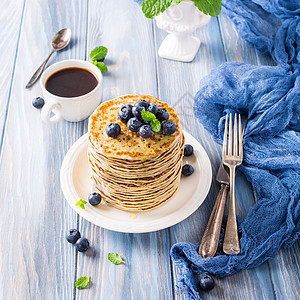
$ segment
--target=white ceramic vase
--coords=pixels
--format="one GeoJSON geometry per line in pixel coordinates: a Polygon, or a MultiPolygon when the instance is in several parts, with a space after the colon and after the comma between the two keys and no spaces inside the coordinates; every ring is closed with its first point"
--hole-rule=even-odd
{"type": "Polygon", "coordinates": [[[163,58],[185,62],[189,62],[193,60],[199,48],[201,42],[199,38],[193,36],[192,33],[198,28],[207,24],[211,18],[198,10],[193,1],[185,0],[177,5],[171,6],[158,16],[155,18],[157,27],[168,32],[169,33],[162,43],[158,51],[159,56],[163,58]]]}

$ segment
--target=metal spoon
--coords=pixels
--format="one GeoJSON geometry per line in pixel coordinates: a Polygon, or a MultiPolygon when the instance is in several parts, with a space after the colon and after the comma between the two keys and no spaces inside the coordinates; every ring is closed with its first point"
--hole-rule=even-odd
{"type": "Polygon", "coordinates": [[[52,40],[52,48],[53,48],[51,52],[47,58],[37,70],[27,84],[25,88],[30,88],[38,79],[42,73],[48,61],[53,53],[64,48],[70,43],[71,37],[71,30],[66,28],[65,28],[56,33],[52,40]]]}

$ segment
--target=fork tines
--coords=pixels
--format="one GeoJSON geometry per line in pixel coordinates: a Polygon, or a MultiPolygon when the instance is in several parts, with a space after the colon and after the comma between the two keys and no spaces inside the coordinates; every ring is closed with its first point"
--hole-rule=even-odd
{"type": "Polygon", "coordinates": [[[238,113],[239,125],[237,123],[237,114],[235,114],[234,119],[234,127],[232,130],[232,115],[230,112],[229,119],[229,134],[228,141],[227,143],[228,129],[228,114],[226,115],[226,119],[224,133],[223,146],[223,150],[222,155],[223,159],[228,156],[229,157],[237,157],[241,158],[243,155],[243,150],[242,139],[243,135],[241,121],[241,115],[239,114],[238,113]],[[234,131],[233,133],[231,132],[234,131]]]}

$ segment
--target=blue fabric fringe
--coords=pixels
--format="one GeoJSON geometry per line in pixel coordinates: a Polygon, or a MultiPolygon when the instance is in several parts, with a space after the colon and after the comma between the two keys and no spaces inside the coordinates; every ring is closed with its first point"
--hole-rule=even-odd
{"type": "Polygon", "coordinates": [[[222,11],[234,22],[241,37],[250,43],[261,53],[271,55],[277,66],[257,66],[241,63],[226,63],[214,70],[200,82],[200,88],[195,97],[194,108],[197,118],[213,136],[217,142],[222,143],[225,118],[226,113],[235,112],[248,115],[248,121],[244,136],[244,160],[240,168],[254,188],[257,201],[241,224],[241,253],[235,256],[219,255],[215,257],[203,259],[197,254],[198,246],[190,243],[176,243],[171,250],[171,256],[175,264],[180,270],[177,286],[185,290],[190,299],[200,299],[194,274],[200,271],[223,277],[233,274],[243,269],[253,268],[274,257],[282,246],[290,246],[299,238],[300,230],[300,70],[300,8],[299,1],[283,0],[223,0],[222,11]]]}

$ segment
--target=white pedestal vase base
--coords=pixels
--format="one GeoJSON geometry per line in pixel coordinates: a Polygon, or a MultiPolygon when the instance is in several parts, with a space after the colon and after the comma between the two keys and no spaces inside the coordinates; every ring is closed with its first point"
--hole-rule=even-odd
{"type": "Polygon", "coordinates": [[[201,41],[196,37],[192,36],[188,36],[185,34],[171,33],[165,38],[160,47],[158,51],[158,55],[163,58],[185,62],[189,62],[193,60],[199,48],[201,41]]]}
{"type": "Polygon", "coordinates": [[[207,24],[211,18],[198,10],[193,1],[188,0],[184,0],[178,4],[170,6],[162,13],[155,18],[157,27],[168,32],[168,36],[163,41],[158,51],[159,56],[163,58],[185,62],[189,62],[193,60],[199,48],[201,41],[196,37],[192,36],[192,33],[198,28],[207,24]]]}

